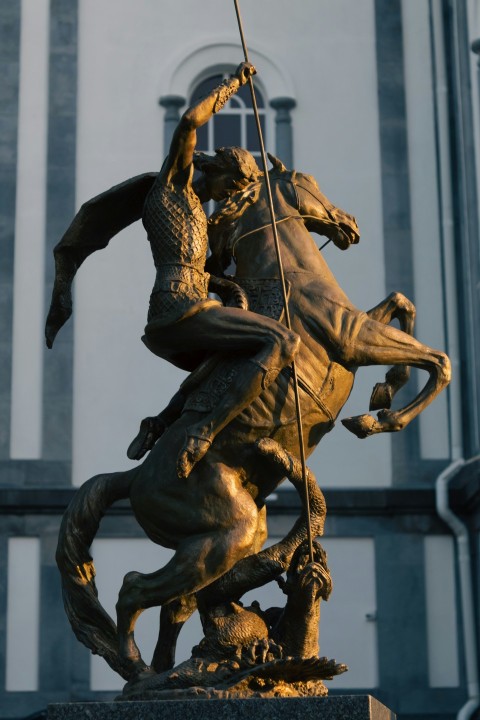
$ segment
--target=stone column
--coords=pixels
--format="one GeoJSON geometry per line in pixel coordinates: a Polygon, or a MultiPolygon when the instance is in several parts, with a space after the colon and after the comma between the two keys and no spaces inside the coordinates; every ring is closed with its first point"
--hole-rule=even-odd
{"type": "Polygon", "coordinates": [[[270,105],[276,112],[275,118],[276,128],[276,154],[290,170],[293,166],[293,143],[291,119],[290,111],[296,107],[296,101],[290,97],[279,97],[271,100],[270,105]]]}
{"type": "Polygon", "coordinates": [[[176,127],[180,119],[180,115],[179,110],[186,102],[185,98],[177,95],[167,95],[160,97],[159,102],[160,105],[165,108],[164,125],[164,154],[167,155],[169,151],[171,141],[176,127]]]}

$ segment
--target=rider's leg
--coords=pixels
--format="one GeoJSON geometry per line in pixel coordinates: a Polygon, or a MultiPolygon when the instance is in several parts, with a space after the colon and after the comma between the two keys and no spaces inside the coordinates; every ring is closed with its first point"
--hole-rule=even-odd
{"type": "MultiPolygon", "coordinates": [[[[369,318],[383,324],[389,324],[394,319],[399,319],[400,329],[413,337],[416,310],[414,304],[401,293],[393,292],[385,300],[367,312],[369,318]]],[[[390,409],[393,398],[400,388],[404,386],[410,377],[410,368],[405,365],[398,365],[393,367],[386,373],[385,382],[376,384],[372,392],[369,410],[390,409]]]]}
{"type": "Polygon", "coordinates": [[[243,310],[215,305],[166,328],[160,326],[157,333],[153,324],[147,327],[150,337],[146,337],[147,346],[151,343],[158,350],[162,343],[171,351],[188,352],[192,348],[236,356],[244,359],[241,369],[213,411],[200,422],[189,428],[186,443],[179,456],[179,474],[186,478],[193,467],[207,451],[215,436],[271,383],[282,369],[290,364],[299,347],[299,337],[280,323],[267,317],[243,310]]]}
{"type": "Polygon", "coordinates": [[[343,337],[342,363],[348,366],[385,365],[410,365],[429,372],[429,378],[424,387],[408,405],[396,411],[382,410],[378,413],[378,420],[369,414],[346,419],[342,421],[347,428],[359,437],[365,437],[382,432],[394,432],[402,429],[426,407],[450,381],[450,363],[446,354],[422,344],[407,334],[391,326],[387,326],[367,318],[361,325],[355,337],[352,341],[347,337],[343,337]]]}
{"type": "Polygon", "coordinates": [[[195,335],[200,343],[209,337],[219,352],[226,351],[230,354],[241,353],[245,358],[244,362],[240,362],[236,373],[226,392],[221,397],[212,412],[187,429],[187,441],[179,456],[178,469],[180,476],[187,477],[196,463],[202,458],[219,432],[245,408],[253,402],[270,383],[274,381],[280,371],[291,363],[299,347],[299,339],[296,334],[288,330],[281,323],[266,317],[233,308],[215,307],[196,315],[195,320],[195,335]]]}

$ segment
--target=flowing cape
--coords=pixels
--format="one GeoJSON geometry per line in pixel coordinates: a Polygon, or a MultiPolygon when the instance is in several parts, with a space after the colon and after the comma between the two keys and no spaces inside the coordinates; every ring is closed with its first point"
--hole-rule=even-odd
{"type": "Polygon", "coordinates": [[[97,250],[105,248],[114,236],[135,221],[141,218],[145,199],[157,176],[156,172],[140,174],[129,179],[96,196],[83,204],[60,241],[54,248],[55,268],[55,278],[51,303],[46,323],[45,333],[47,346],[51,348],[58,332],[72,314],[72,283],[78,269],[87,257],[97,250]]]}

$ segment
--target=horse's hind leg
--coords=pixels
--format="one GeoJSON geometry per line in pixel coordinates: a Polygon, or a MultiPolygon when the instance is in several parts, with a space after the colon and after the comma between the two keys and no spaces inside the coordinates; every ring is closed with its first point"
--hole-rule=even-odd
{"type": "Polygon", "coordinates": [[[386,326],[368,318],[363,323],[356,337],[350,343],[346,341],[344,345],[342,362],[346,365],[363,366],[378,364],[385,365],[409,365],[427,371],[430,377],[424,387],[408,405],[396,411],[382,409],[378,414],[377,419],[368,414],[341,420],[345,427],[361,438],[383,432],[394,432],[402,429],[422,411],[450,382],[450,363],[447,355],[424,345],[405,333],[390,326],[386,326]]]}
{"type": "Polygon", "coordinates": [[[231,568],[234,564],[248,553],[255,539],[256,527],[256,507],[248,494],[243,492],[237,503],[223,508],[224,512],[218,522],[228,522],[229,527],[222,527],[187,538],[180,543],[174,556],[165,567],[153,573],[147,574],[131,572],[125,576],[116,607],[117,611],[117,628],[119,643],[119,653],[122,658],[127,659],[137,667],[140,674],[145,668],[134,638],[134,627],[139,615],[147,608],[163,605],[201,589],[231,568]]]}
{"type": "Polygon", "coordinates": [[[155,649],[151,665],[156,672],[159,673],[173,668],[175,661],[175,653],[178,636],[182,627],[195,611],[197,607],[196,596],[193,594],[182,596],[161,607],[160,618],[160,627],[158,640],[155,649]]]}
{"type": "MultiPolygon", "coordinates": [[[[184,624],[197,609],[197,599],[195,593],[187,596],[183,596],[165,605],[161,608],[159,635],[151,664],[154,670],[158,673],[174,667],[176,647],[178,636],[184,624]]],[[[268,535],[266,519],[266,507],[264,506],[258,513],[257,531],[250,552],[251,556],[260,552],[268,535]]]]}
{"type": "MultiPolygon", "coordinates": [[[[416,310],[412,302],[400,293],[394,292],[378,305],[367,312],[368,317],[383,324],[388,324],[394,319],[398,319],[401,330],[409,335],[413,336],[416,310]]],[[[376,384],[371,394],[369,410],[390,409],[393,398],[400,388],[408,381],[410,374],[410,368],[406,365],[395,365],[386,373],[385,382],[376,384]]]]}

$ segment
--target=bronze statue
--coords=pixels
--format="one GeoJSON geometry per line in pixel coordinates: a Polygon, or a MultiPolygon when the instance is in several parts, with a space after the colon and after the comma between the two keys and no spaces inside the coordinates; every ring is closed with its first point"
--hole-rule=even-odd
{"type": "MultiPolygon", "coordinates": [[[[309,232],[327,236],[342,250],[360,241],[355,219],[329,202],[311,176],[286,169],[276,157],[269,173],[288,289],[292,331],[282,325],[283,311],[276,258],[262,175],[250,153],[238,148],[220,149],[213,158],[194,153],[195,128],[210,117],[255,69],[244,63],[230,81],[184,114],[160,174],[145,174],[115,187],[84,205],[55,251],[57,275],[47,326],[48,345],[71,312],[71,283],[77,268],[91,252],[105,246],[113,235],[143,214],[157,270],[144,341],[154,353],[193,372],[159,419],[147,419],[128,453],[138,457],[151,450],[142,464],[132,470],[93,477],[80,488],[63,518],[57,553],[66,610],[77,637],[128,681],[127,696],[139,697],[132,687],[137,682],[157,693],[170,686],[176,638],[181,625],[198,606],[206,632],[202,647],[212,661],[222,664],[220,636],[227,626],[217,618],[229,617],[227,625],[236,629],[226,644],[237,658],[216,690],[240,695],[258,692],[259,679],[271,689],[282,673],[291,694],[323,693],[318,682],[346,669],[333,661],[311,662],[318,645],[311,621],[317,617],[320,598],[327,599],[330,585],[325,556],[298,574],[300,586],[314,588],[308,602],[292,581],[282,621],[263,611],[242,610],[239,601],[245,592],[275,579],[288,570],[295,575],[299,550],[307,536],[305,511],[285,539],[265,551],[265,499],[287,476],[304,499],[306,491],[301,482],[290,361],[296,354],[307,456],[331,428],[349,395],[359,365],[394,365],[373,391],[369,407],[378,411],[341,421],[359,437],[400,430],[416,417],[450,381],[448,356],[413,339],[414,306],[397,292],[366,313],[355,308],[336,281],[309,232]],[[152,541],[176,550],[168,565],[151,574],[128,573],[119,592],[116,626],[98,601],[89,549],[106,508],[120,498],[128,498],[138,522],[152,541]],[[142,610],[162,605],[160,636],[151,666],[146,666],[134,641],[135,622],[142,610]],[[407,406],[394,411],[389,407],[396,392],[408,379],[410,365],[428,371],[427,384],[407,406]],[[220,201],[207,226],[211,252],[207,270],[217,276],[207,283],[205,218],[199,202],[210,196],[220,201]],[[293,602],[304,608],[305,631],[294,640],[289,615],[293,602]],[[237,661],[262,642],[259,675],[237,661]],[[207,297],[207,288],[238,301],[243,307],[227,307],[207,297]],[[234,283],[222,275],[233,257],[237,265],[234,283]],[[193,163],[201,172],[200,182],[192,184],[193,163]],[[397,317],[401,331],[388,325],[397,317]]],[[[314,535],[322,535],[326,509],[322,493],[309,472],[308,489],[314,535]]],[[[194,687],[200,676],[194,653],[194,687]]]]}
{"type": "MultiPolygon", "coordinates": [[[[248,359],[228,393],[219,399],[214,413],[186,429],[186,441],[179,454],[178,471],[180,476],[187,477],[195,463],[201,459],[219,431],[245,407],[249,405],[292,359],[298,348],[299,338],[276,321],[234,308],[227,307],[208,297],[209,275],[205,270],[208,246],[207,221],[201,202],[208,199],[221,200],[241,191],[251,183],[260,179],[260,172],[252,156],[241,149],[230,148],[219,151],[214,162],[210,160],[202,175],[202,181],[193,188],[194,156],[197,129],[206,123],[248,79],[255,70],[252,65],[243,62],[233,76],[185,112],[174,134],[168,155],[146,198],[141,218],[148,234],[156,270],[156,279],[150,298],[147,324],[143,341],[153,353],[183,368],[192,369],[203,356],[216,352],[239,353],[248,359]]],[[[202,168],[208,162],[198,154],[194,164],[202,168]]]]}
{"type": "Polygon", "coordinates": [[[303,543],[297,547],[288,568],[286,581],[280,578],[287,600],[285,608],[269,608],[264,611],[256,601],[246,608],[240,602],[223,602],[201,613],[205,636],[192,650],[192,657],[174,668],[149,675],[126,685],[121,699],[176,699],[188,697],[219,698],[298,696],[322,696],[328,693],[322,679],[330,679],[346,670],[346,666],[318,655],[320,602],[329,598],[332,585],[326,562],[326,554],[318,542],[314,542],[314,562],[310,561],[308,543],[303,543]]]}

